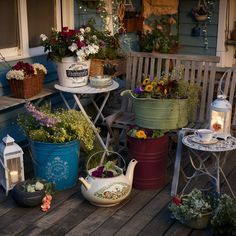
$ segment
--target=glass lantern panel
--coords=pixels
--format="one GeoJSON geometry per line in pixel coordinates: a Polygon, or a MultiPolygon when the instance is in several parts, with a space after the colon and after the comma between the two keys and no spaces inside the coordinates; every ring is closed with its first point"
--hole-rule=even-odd
{"type": "Polygon", "coordinates": [[[224,124],[224,112],[220,112],[216,111],[213,110],[211,113],[211,129],[215,131],[216,132],[223,132],[224,128],[223,130],[224,126],[223,128],[224,124]]]}
{"type": "Polygon", "coordinates": [[[231,111],[230,111],[226,113],[225,114],[225,128],[224,132],[226,133],[230,133],[231,125],[231,111]]]}
{"type": "Polygon", "coordinates": [[[8,175],[9,185],[12,186],[12,185],[17,183],[18,182],[22,181],[21,178],[21,168],[20,157],[18,158],[8,159],[6,165],[7,163],[8,175]]]}

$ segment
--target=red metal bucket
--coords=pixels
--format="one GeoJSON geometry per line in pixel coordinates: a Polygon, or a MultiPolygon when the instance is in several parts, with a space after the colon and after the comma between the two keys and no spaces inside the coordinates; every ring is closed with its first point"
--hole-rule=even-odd
{"type": "Polygon", "coordinates": [[[166,164],[168,153],[168,141],[169,139],[167,135],[161,137],[150,139],[140,139],[131,137],[127,134],[127,142],[129,158],[131,159],[135,158],[138,162],[134,171],[133,187],[137,189],[143,190],[152,189],[156,189],[160,188],[164,186],[166,181],[166,164]]]}

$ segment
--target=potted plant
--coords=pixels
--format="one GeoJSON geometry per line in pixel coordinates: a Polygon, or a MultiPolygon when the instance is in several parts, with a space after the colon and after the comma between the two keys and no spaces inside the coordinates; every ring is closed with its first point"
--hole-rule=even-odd
{"type": "Polygon", "coordinates": [[[125,74],[126,66],[125,54],[121,47],[120,43],[119,34],[117,33],[113,35],[112,35],[110,31],[106,30],[102,31],[97,29],[96,30],[94,18],[91,18],[88,24],[91,29],[92,33],[97,37],[100,46],[98,52],[92,55],[91,56],[91,61],[90,76],[100,76],[107,75],[118,76],[124,74],[125,74]]]}
{"type": "Polygon", "coordinates": [[[133,159],[130,161],[127,169],[125,175],[124,172],[126,165],[124,158],[120,154],[116,152],[110,151],[98,151],[91,155],[88,160],[86,166],[87,174],[87,178],[80,177],[79,179],[82,183],[81,187],[81,191],[84,197],[93,204],[99,206],[106,207],[113,206],[119,203],[128,197],[131,192],[132,186],[134,169],[137,163],[137,161],[133,159]]]}
{"type": "Polygon", "coordinates": [[[210,13],[210,9],[208,5],[205,1],[206,0],[199,0],[198,3],[199,4],[195,7],[193,7],[192,12],[193,17],[198,21],[204,21],[208,20],[208,18],[211,12],[210,13]]]}
{"type": "MultiPolygon", "coordinates": [[[[18,205],[22,206],[33,207],[38,205],[42,203],[45,196],[48,198],[52,199],[52,195],[54,191],[54,187],[52,183],[49,183],[41,180],[35,179],[31,179],[33,180],[28,180],[21,182],[17,183],[14,187],[12,191],[12,196],[18,205]]],[[[46,208],[42,206],[42,210],[48,210],[50,207],[50,203],[46,208]]]]}
{"type": "Polygon", "coordinates": [[[19,61],[12,67],[10,71],[7,72],[6,77],[10,86],[11,91],[14,97],[19,98],[29,98],[36,95],[41,92],[44,77],[47,73],[47,72],[46,68],[41,64],[37,63],[31,64],[22,62],[24,61],[19,61]]]}
{"type": "Polygon", "coordinates": [[[157,189],[163,187],[166,182],[166,163],[168,155],[168,142],[169,140],[168,135],[166,135],[164,131],[155,129],[142,128],[137,126],[131,126],[127,131],[127,146],[128,150],[129,158],[134,159],[138,161],[137,167],[135,168],[133,186],[135,188],[143,190],[148,189],[157,189]]]}
{"type": "Polygon", "coordinates": [[[232,198],[226,194],[224,194],[217,200],[216,205],[216,207],[213,212],[213,216],[211,220],[211,225],[213,229],[214,233],[214,235],[235,235],[236,231],[236,199],[232,198]]]}
{"type": "Polygon", "coordinates": [[[131,98],[134,106],[135,120],[135,124],[141,127],[152,129],[174,129],[184,127],[188,122],[188,117],[190,117],[196,106],[198,101],[199,86],[195,83],[190,83],[187,81],[183,80],[183,67],[174,68],[170,73],[163,73],[160,78],[147,76],[141,82],[140,86],[131,91],[131,90],[122,91],[121,95],[129,95],[131,98]]]}
{"type": "Polygon", "coordinates": [[[93,149],[93,143],[95,138],[95,134],[89,121],[84,116],[81,111],[73,110],[63,110],[63,109],[52,111],[49,105],[46,105],[42,107],[36,107],[30,103],[26,103],[25,107],[26,112],[19,115],[18,120],[19,125],[28,138],[32,152],[33,164],[34,170],[36,177],[51,182],[55,183],[56,190],[60,190],[72,187],[77,183],[78,173],[78,165],[80,145],[89,150],[93,149]]]}
{"type": "Polygon", "coordinates": [[[210,198],[205,195],[201,191],[197,189],[193,189],[189,194],[180,196],[181,197],[174,197],[168,207],[173,217],[180,222],[194,229],[203,229],[207,227],[210,221],[210,217],[212,213],[212,207],[210,203],[211,202],[210,198]]]}
{"type": "Polygon", "coordinates": [[[67,27],[63,27],[61,31],[59,31],[53,28],[49,37],[43,34],[40,35],[41,44],[44,48],[44,52],[48,52],[47,58],[56,62],[57,62],[57,70],[59,78],[59,82],[62,86],[69,87],[75,87],[82,86],[87,84],[90,66],[90,61],[89,59],[91,55],[97,53],[99,49],[98,41],[96,35],[93,34],[90,27],[82,27],[79,29],[70,29],[67,27]]]}

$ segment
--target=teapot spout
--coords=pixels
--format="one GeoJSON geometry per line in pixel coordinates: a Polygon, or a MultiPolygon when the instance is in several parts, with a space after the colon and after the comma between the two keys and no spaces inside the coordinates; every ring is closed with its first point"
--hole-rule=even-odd
{"type": "Polygon", "coordinates": [[[130,184],[132,185],[133,181],[134,169],[135,167],[138,162],[137,160],[133,159],[132,159],[129,164],[127,169],[126,176],[130,184]]]}
{"type": "Polygon", "coordinates": [[[79,180],[83,185],[87,191],[88,190],[91,188],[91,184],[90,184],[82,177],[80,177],[79,180]]]}

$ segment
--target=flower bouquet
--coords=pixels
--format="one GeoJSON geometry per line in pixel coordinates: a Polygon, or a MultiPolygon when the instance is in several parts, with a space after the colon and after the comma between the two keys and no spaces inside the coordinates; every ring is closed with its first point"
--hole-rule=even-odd
{"type": "Polygon", "coordinates": [[[36,95],[41,92],[42,88],[43,80],[46,73],[47,75],[47,71],[46,68],[41,64],[37,63],[31,64],[22,62],[24,61],[20,61],[15,65],[11,68],[11,69],[6,75],[6,77],[9,83],[11,91],[14,97],[19,98],[29,98],[36,95]]]}
{"type": "Polygon", "coordinates": [[[79,61],[83,61],[89,59],[89,56],[98,52],[99,48],[97,37],[91,31],[91,27],[82,27],[79,29],[70,29],[67,27],[63,27],[61,32],[53,28],[49,37],[44,34],[40,34],[40,40],[45,52],[48,52],[48,59],[58,62],[61,62],[63,57],[67,57],[76,56],[79,61]]]}
{"type": "Polygon", "coordinates": [[[135,119],[136,125],[152,129],[172,129],[181,128],[188,124],[188,119],[191,115],[193,111],[196,107],[198,100],[199,87],[194,83],[190,83],[183,79],[183,67],[175,68],[169,73],[163,73],[160,78],[156,77],[152,77],[148,75],[141,81],[140,85],[133,90],[129,90],[123,91],[121,95],[129,95],[132,99],[134,107],[135,119]]]}
{"type": "Polygon", "coordinates": [[[205,196],[200,190],[196,189],[193,189],[189,194],[181,196],[182,197],[173,197],[172,201],[169,205],[169,209],[171,212],[173,217],[178,220],[182,223],[192,228],[197,229],[201,229],[206,228],[209,222],[212,211],[211,201],[209,197],[205,196]]]}
{"type": "Polygon", "coordinates": [[[97,37],[91,31],[91,27],[82,27],[79,29],[70,29],[67,27],[63,27],[62,31],[57,31],[56,29],[52,29],[50,38],[43,34],[40,35],[41,43],[44,47],[44,51],[48,53],[47,58],[56,62],[57,66],[57,71],[60,85],[67,87],[77,87],[86,85],[88,83],[88,79],[90,68],[90,56],[98,52],[99,48],[97,37]]]}

